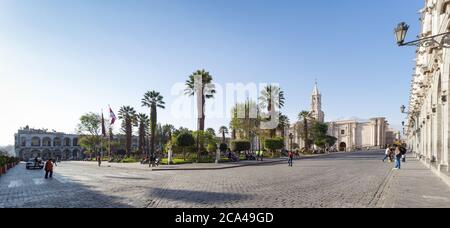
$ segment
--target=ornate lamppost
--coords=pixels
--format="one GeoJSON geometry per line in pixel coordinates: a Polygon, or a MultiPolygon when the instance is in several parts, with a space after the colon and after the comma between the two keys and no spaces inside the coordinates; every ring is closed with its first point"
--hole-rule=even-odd
{"type": "Polygon", "coordinates": [[[394,30],[395,35],[397,44],[399,46],[416,46],[421,47],[419,46],[428,47],[433,47],[433,46],[441,48],[450,48],[450,32],[443,33],[418,39],[413,41],[407,42],[405,42],[406,36],[409,29],[409,25],[408,25],[404,22],[400,22],[394,30]]]}

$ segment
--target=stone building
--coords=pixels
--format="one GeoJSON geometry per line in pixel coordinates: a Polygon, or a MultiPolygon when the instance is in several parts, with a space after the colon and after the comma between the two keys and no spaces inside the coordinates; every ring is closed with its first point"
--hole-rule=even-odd
{"type": "Polygon", "coordinates": [[[328,124],[328,135],[333,136],[337,138],[337,143],[334,147],[340,151],[358,150],[369,149],[376,149],[385,148],[387,144],[392,144],[395,139],[392,139],[393,131],[389,129],[389,125],[383,116],[378,118],[373,118],[366,122],[359,122],[356,120],[349,120],[330,122],[328,124]],[[390,136],[388,139],[388,135],[390,136]]]}
{"type": "Polygon", "coordinates": [[[34,129],[27,127],[20,129],[15,135],[15,150],[16,156],[24,160],[36,157],[37,156],[45,159],[58,157],[63,160],[74,159],[80,159],[83,157],[82,150],[78,143],[79,137],[78,135],[68,134],[57,132],[49,132],[46,130],[34,129]]]}
{"type": "MultiPolygon", "coordinates": [[[[37,156],[44,159],[53,158],[59,158],[62,160],[79,160],[85,158],[84,149],[78,144],[81,135],[73,134],[68,134],[60,132],[50,132],[44,129],[33,129],[28,127],[20,129],[15,135],[15,150],[16,156],[23,160],[27,160],[37,156]]],[[[125,135],[114,135],[113,141],[125,146],[126,137],[125,135]]],[[[137,136],[133,136],[131,147],[134,152],[139,149],[139,141],[137,136]]],[[[113,152],[116,154],[126,154],[124,149],[115,148],[113,152]]]]}
{"type": "MultiPolygon", "coordinates": [[[[416,55],[416,64],[411,83],[411,90],[409,103],[408,120],[406,131],[407,143],[417,156],[433,170],[439,174],[444,174],[448,175],[450,163],[450,146],[449,137],[450,123],[449,119],[450,113],[450,107],[448,103],[448,93],[450,89],[449,79],[450,77],[450,52],[448,39],[442,41],[442,37],[438,37],[435,41],[444,43],[444,47],[434,43],[421,45],[417,48],[416,55]]],[[[450,32],[450,0],[426,0],[424,8],[420,11],[421,15],[421,31],[418,38],[425,38],[444,33],[450,32]]]]}
{"type": "MultiPolygon", "coordinates": [[[[385,118],[381,117],[377,118],[373,118],[366,122],[359,122],[356,120],[345,120],[330,122],[328,122],[328,135],[338,138],[336,144],[331,146],[333,150],[344,151],[348,151],[366,149],[378,149],[383,148],[388,144],[392,144],[393,142],[392,135],[398,136],[393,130],[389,129],[389,125],[385,118]]],[[[318,121],[324,124],[324,119],[325,115],[322,109],[322,96],[316,83],[313,90],[311,98],[311,109],[310,114],[311,120],[318,121]]],[[[293,135],[292,143],[297,145],[300,148],[305,148],[305,143],[301,136],[302,126],[302,122],[297,122],[291,126],[285,138],[286,140],[286,145],[290,145],[289,133],[293,135]]],[[[312,124],[310,120],[308,124],[312,124]]]]}

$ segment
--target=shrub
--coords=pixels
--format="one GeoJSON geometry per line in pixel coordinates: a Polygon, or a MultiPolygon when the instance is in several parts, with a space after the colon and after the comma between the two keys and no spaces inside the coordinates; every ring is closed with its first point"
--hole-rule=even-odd
{"type": "Polygon", "coordinates": [[[213,153],[217,151],[217,144],[213,143],[210,143],[209,145],[208,143],[207,150],[209,153],[213,153]]]}
{"type": "Polygon", "coordinates": [[[231,142],[231,150],[235,152],[238,152],[250,150],[251,146],[250,141],[246,140],[235,140],[231,142]]]}
{"type": "Polygon", "coordinates": [[[278,137],[274,138],[269,138],[265,140],[265,148],[273,152],[273,151],[283,149],[284,145],[284,142],[282,138],[278,137]]]}
{"type": "Polygon", "coordinates": [[[224,152],[228,150],[228,145],[225,143],[221,143],[223,144],[220,144],[219,148],[221,152],[224,152]]]}

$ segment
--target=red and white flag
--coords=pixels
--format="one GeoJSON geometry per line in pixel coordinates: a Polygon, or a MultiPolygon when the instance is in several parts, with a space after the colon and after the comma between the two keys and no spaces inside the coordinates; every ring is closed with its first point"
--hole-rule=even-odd
{"type": "Polygon", "coordinates": [[[110,112],[111,124],[112,126],[114,124],[117,118],[116,117],[114,113],[111,108],[109,108],[110,112]]]}

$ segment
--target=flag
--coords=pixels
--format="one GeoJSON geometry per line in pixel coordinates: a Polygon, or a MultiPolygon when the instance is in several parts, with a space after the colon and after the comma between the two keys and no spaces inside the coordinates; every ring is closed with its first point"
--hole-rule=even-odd
{"type": "Polygon", "coordinates": [[[103,113],[102,111],[101,123],[102,121],[101,125],[102,123],[102,136],[106,137],[106,131],[104,119],[103,113]]]}
{"type": "Polygon", "coordinates": [[[112,125],[115,123],[116,119],[116,117],[114,113],[111,108],[109,108],[110,112],[111,124],[112,125]]]}

